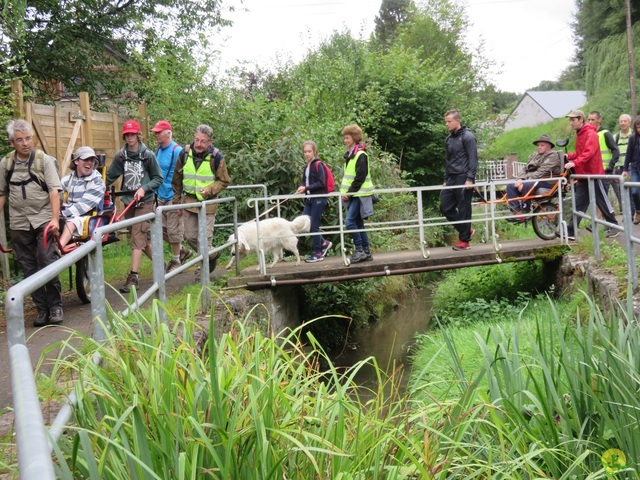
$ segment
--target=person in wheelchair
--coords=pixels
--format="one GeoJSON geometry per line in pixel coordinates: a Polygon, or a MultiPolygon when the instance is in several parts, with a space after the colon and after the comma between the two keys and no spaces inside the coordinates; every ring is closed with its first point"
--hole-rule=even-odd
{"type": "MultiPolygon", "coordinates": [[[[535,194],[542,189],[551,189],[554,183],[545,181],[544,178],[549,178],[560,175],[562,172],[563,154],[554,149],[555,145],[547,134],[542,134],[537,140],[532,143],[536,146],[536,151],[530,155],[527,163],[518,175],[515,183],[507,185],[507,199],[513,199],[535,194]]],[[[516,214],[516,218],[509,220],[519,223],[526,220],[522,213],[528,213],[531,205],[529,200],[509,200],[509,207],[516,214]]]]}
{"type": "Polygon", "coordinates": [[[83,146],[78,148],[73,156],[69,168],[73,171],[61,179],[63,190],[61,214],[64,220],[64,225],[60,237],[60,245],[65,246],[71,239],[75,235],[83,233],[85,224],[92,215],[96,213],[104,197],[106,188],[102,175],[96,168],[98,164],[98,159],[93,149],[87,146],[83,146]]]}

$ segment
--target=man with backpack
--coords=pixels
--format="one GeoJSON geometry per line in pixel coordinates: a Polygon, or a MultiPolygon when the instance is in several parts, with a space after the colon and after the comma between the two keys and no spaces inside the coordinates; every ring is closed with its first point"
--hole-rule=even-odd
{"type": "MultiPolygon", "coordinates": [[[[18,119],[10,122],[7,127],[8,138],[14,149],[0,161],[0,209],[3,209],[8,198],[10,230],[14,258],[22,267],[25,278],[38,272],[58,259],[58,255],[53,235],[59,231],[60,195],[61,186],[55,159],[42,151],[33,149],[33,130],[30,124],[24,120],[18,119]],[[50,237],[44,246],[44,233],[48,226],[50,237]]],[[[46,284],[33,292],[32,297],[38,313],[33,325],[38,327],[63,323],[63,310],[61,304],[61,283],[57,276],[46,284]]]]}
{"type": "MultiPolygon", "coordinates": [[[[193,142],[183,150],[177,161],[172,182],[174,194],[173,204],[193,203],[217,198],[221,191],[231,184],[223,154],[212,144],[213,129],[207,125],[199,125],[196,129],[193,142]]],[[[198,218],[199,206],[183,210],[184,236],[189,246],[199,253],[198,218]]],[[[217,204],[211,204],[206,206],[206,214],[207,252],[211,245],[217,208],[217,204]]],[[[220,251],[209,255],[209,271],[214,271],[220,251]]],[[[200,267],[195,272],[196,283],[200,281],[200,267]]]]}
{"type": "MultiPolygon", "coordinates": [[[[172,205],[174,194],[172,186],[172,180],[177,160],[183,149],[182,147],[172,140],[172,127],[168,121],[160,120],[151,130],[154,134],[159,147],[156,153],[156,157],[162,171],[164,180],[157,192],[158,206],[172,205]]],[[[163,239],[171,246],[172,258],[165,269],[167,273],[179,267],[193,255],[192,251],[181,245],[184,237],[184,230],[181,210],[163,211],[163,239]]]]}
{"type": "MultiPolygon", "coordinates": [[[[123,177],[121,192],[122,200],[126,208],[134,201],[133,206],[127,210],[125,218],[137,217],[152,212],[155,207],[155,192],[163,182],[162,172],[153,152],[142,143],[142,135],[140,125],[135,120],[128,120],[123,124],[122,137],[126,143],[121,150],[116,153],[107,173],[106,183],[108,187],[115,182],[119,177],[123,177]]],[[[151,260],[152,256],[150,237],[150,222],[147,221],[130,226],[130,246],[132,250],[131,263],[131,269],[124,284],[119,291],[127,294],[132,286],[138,287],[138,272],[143,251],[151,260]]]]}

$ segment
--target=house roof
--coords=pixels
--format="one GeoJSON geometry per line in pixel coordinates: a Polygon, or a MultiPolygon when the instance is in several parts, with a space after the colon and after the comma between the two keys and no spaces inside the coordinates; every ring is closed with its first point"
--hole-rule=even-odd
{"type": "Polygon", "coordinates": [[[563,117],[568,114],[571,110],[584,106],[587,102],[586,91],[526,91],[524,95],[528,95],[546,111],[549,115],[555,119],[563,117]]]}

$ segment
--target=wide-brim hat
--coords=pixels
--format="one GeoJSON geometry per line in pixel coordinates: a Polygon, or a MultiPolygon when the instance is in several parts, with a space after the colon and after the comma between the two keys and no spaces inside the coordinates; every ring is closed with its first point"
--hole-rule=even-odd
{"type": "Polygon", "coordinates": [[[537,146],[538,143],[543,142],[547,143],[551,145],[551,149],[555,147],[555,145],[549,136],[550,135],[544,134],[542,134],[538,139],[533,142],[532,143],[537,146]]]}
{"type": "Polygon", "coordinates": [[[94,162],[98,162],[97,156],[92,148],[87,146],[80,146],[75,152],[69,166],[70,170],[76,170],[75,160],[82,159],[94,158],[94,162]]]}

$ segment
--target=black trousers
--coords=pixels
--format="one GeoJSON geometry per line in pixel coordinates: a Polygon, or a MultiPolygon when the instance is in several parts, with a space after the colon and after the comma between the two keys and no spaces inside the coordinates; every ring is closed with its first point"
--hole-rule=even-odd
{"type": "MultiPolygon", "coordinates": [[[[471,204],[473,191],[469,188],[458,188],[456,189],[450,189],[442,190],[440,196],[440,210],[447,220],[451,222],[471,220],[472,216],[472,211],[471,204]]],[[[471,235],[471,223],[457,223],[453,225],[458,232],[460,241],[469,242],[471,235]]],[[[464,185],[467,179],[466,175],[451,176],[445,177],[445,182],[446,186],[455,186],[464,185]]]]}
{"type": "MultiPolygon", "coordinates": [[[[608,197],[604,186],[601,180],[594,180],[595,196],[597,208],[601,211],[604,220],[610,223],[617,225],[617,221],[614,215],[614,209],[608,197]]],[[[589,198],[589,191],[588,180],[582,179],[577,181],[575,188],[575,200],[576,210],[583,213],[587,211],[590,203],[589,198]]],[[[569,234],[573,235],[573,217],[568,226],[568,230],[569,234]]],[[[577,217],[578,227],[582,217],[577,217]]]]}
{"type": "MultiPolygon", "coordinates": [[[[43,249],[43,239],[44,231],[48,223],[45,224],[35,229],[32,226],[29,231],[17,230],[11,230],[12,246],[14,258],[21,266],[24,272],[25,278],[35,274],[47,266],[56,261],[59,257],[55,247],[55,240],[51,234],[47,240],[47,248],[43,249]]],[[[61,284],[58,276],[56,277],[32,293],[32,298],[38,310],[39,311],[48,312],[52,307],[61,306],[61,284]]]]}

